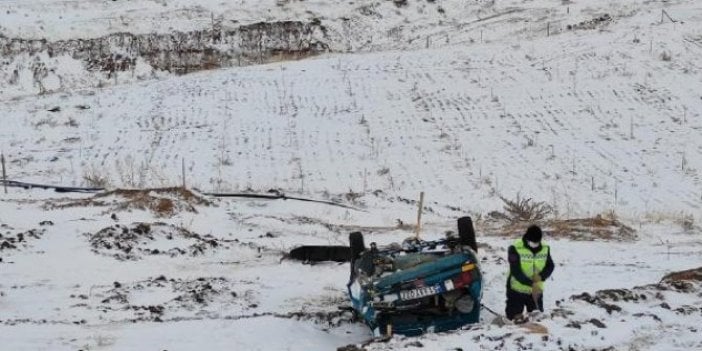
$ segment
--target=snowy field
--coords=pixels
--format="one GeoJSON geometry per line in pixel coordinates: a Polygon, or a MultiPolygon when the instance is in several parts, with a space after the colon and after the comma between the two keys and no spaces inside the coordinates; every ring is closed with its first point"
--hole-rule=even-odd
{"type": "Polygon", "coordinates": [[[98,75],[70,57],[43,58],[53,68],[43,81],[48,89],[40,95],[25,66],[13,79],[17,56],[0,66],[0,144],[11,180],[71,186],[105,186],[110,189],[173,187],[185,182],[196,194],[175,191],[146,193],[62,194],[39,189],[0,188],[0,348],[12,350],[332,350],[351,344],[370,350],[592,350],[702,350],[702,288],[699,282],[661,281],[665,274],[701,266],[702,170],[702,8],[693,1],[410,1],[398,7],[392,1],[332,3],[328,1],[0,1],[0,34],[8,38],[60,40],[93,38],[120,32],[145,33],[200,30],[223,18],[228,26],[275,20],[320,20],[328,29],[330,53],[305,60],[206,71],[177,76],[139,64],[137,75],[98,83],[98,75]],[[440,238],[464,214],[475,218],[486,284],[483,303],[501,313],[504,308],[507,247],[525,226],[496,221],[492,213],[503,210],[504,199],[529,198],[553,208],[545,224],[557,267],[545,295],[546,313],[535,318],[549,331],[544,335],[513,326],[492,325],[493,314],[484,309],[481,323],[459,331],[366,344],[371,331],[337,307],[345,304],[349,264],[326,263],[311,265],[284,259],[284,254],[300,244],[344,245],[351,230],[362,230],[368,242],[389,243],[410,236],[415,218],[418,192],[426,192],[423,234],[426,239],[440,238]],[[265,193],[272,188],[290,195],[339,203],[347,207],[290,200],[217,199],[199,193],[247,191],[265,193]],[[634,231],[632,236],[602,235],[596,224],[562,230],[558,222],[601,217],[634,231]]]}
{"type": "MultiPolygon", "coordinates": [[[[336,307],[346,304],[344,292],[349,264],[326,263],[313,265],[282,259],[284,252],[299,244],[343,244],[352,225],[389,223],[378,218],[373,208],[358,210],[317,204],[291,203],[281,200],[215,200],[173,214],[121,206],[124,195],[100,197],[101,204],[85,203],[86,195],[46,199],[46,191],[15,191],[2,202],[3,240],[14,242],[17,248],[3,248],[2,323],[3,346],[13,350],[133,350],[148,349],[191,350],[195,349],[324,350],[367,341],[371,332],[336,307]],[[139,223],[151,223],[149,232],[127,249],[127,240],[117,240],[120,232],[136,233],[139,223]],[[104,245],[121,241],[125,248],[104,245]]],[[[576,241],[561,239],[552,242],[557,268],[545,298],[549,311],[539,319],[549,330],[548,339],[513,326],[502,327],[490,324],[494,316],[484,310],[482,323],[463,331],[407,339],[398,336],[388,343],[368,344],[368,349],[404,349],[419,342],[431,349],[525,348],[554,349],[626,348],[651,350],[694,349],[702,346],[696,328],[700,321],[699,283],[691,286],[692,291],[662,290],[658,287],[614,291],[614,297],[591,303],[569,298],[574,295],[606,289],[628,289],[658,282],[664,274],[699,265],[700,232],[687,233],[663,224],[638,227],[638,241],[576,241]],[[609,303],[623,309],[610,315],[605,311],[609,303]],[[620,295],[635,296],[637,301],[622,302],[620,295]],[[591,323],[595,318],[606,327],[591,323]]],[[[483,303],[501,312],[503,307],[506,247],[513,239],[494,234],[480,237],[482,264],[486,279],[483,303]]],[[[362,228],[368,240],[386,243],[403,239],[411,233],[390,226],[362,228]]],[[[454,224],[447,214],[428,215],[424,238],[435,239],[454,224]]],[[[411,221],[412,206],[384,209],[383,213],[411,221]]],[[[191,203],[178,196],[164,195],[178,204],[191,203]]]]}

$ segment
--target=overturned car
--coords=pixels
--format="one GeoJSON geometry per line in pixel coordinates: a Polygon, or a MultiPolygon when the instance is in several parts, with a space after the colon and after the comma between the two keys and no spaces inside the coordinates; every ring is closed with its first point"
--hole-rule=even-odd
{"type": "Polygon", "coordinates": [[[380,248],[373,242],[366,249],[362,233],[354,232],[349,235],[351,262],[351,271],[348,292],[355,312],[371,329],[375,336],[398,334],[407,335],[417,335],[427,332],[439,332],[460,328],[464,325],[479,322],[480,302],[482,291],[482,277],[477,256],[477,246],[473,224],[470,217],[458,218],[458,236],[449,232],[444,240],[424,241],[414,238],[407,239],[401,245],[395,244],[380,248]]]}

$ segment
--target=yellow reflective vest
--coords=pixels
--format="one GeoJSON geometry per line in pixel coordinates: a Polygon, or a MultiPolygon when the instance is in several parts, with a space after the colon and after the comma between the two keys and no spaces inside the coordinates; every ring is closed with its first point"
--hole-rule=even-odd
{"type": "MultiPolygon", "coordinates": [[[[534,253],[527,247],[524,244],[523,240],[521,239],[516,240],[513,245],[520,258],[520,265],[521,269],[526,276],[530,278],[536,274],[540,274],[546,266],[547,260],[549,253],[549,245],[542,243],[541,248],[538,252],[534,253]]],[[[532,294],[532,286],[523,284],[516,279],[510,272],[510,288],[515,291],[527,294],[532,294]]],[[[541,291],[544,291],[544,282],[542,281],[537,283],[541,291]]]]}

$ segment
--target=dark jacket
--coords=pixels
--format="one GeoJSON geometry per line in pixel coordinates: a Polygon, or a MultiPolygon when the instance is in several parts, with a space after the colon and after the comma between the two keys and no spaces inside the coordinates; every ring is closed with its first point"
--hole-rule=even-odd
{"type": "MultiPolygon", "coordinates": [[[[508,249],[508,260],[510,267],[511,276],[513,276],[521,283],[527,285],[533,285],[533,280],[524,273],[521,268],[520,257],[513,245],[510,245],[508,249]]],[[[541,280],[544,281],[550,277],[554,270],[555,266],[551,257],[549,249],[545,268],[540,273],[541,280]]],[[[525,246],[534,253],[538,252],[542,248],[540,244],[537,248],[530,248],[525,241],[525,246]]],[[[509,276],[508,278],[508,288],[509,286],[509,276]]]]}

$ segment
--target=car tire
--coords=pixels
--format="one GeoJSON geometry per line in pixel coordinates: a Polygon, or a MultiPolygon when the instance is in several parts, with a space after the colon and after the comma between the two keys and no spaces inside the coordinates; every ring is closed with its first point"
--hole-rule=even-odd
{"type": "Polygon", "coordinates": [[[349,234],[350,258],[350,280],[353,281],[355,274],[356,267],[357,261],[360,257],[361,253],[365,250],[364,240],[363,236],[361,232],[353,232],[349,234]]]}
{"type": "Polygon", "coordinates": [[[458,219],[457,223],[459,235],[461,245],[471,247],[477,254],[478,250],[475,231],[471,217],[467,216],[458,219]]]}
{"type": "Polygon", "coordinates": [[[349,234],[349,244],[351,251],[351,260],[352,262],[360,257],[361,252],[365,250],[364,240],[363,236],[361,232],[353,232],[349,234]]]}

